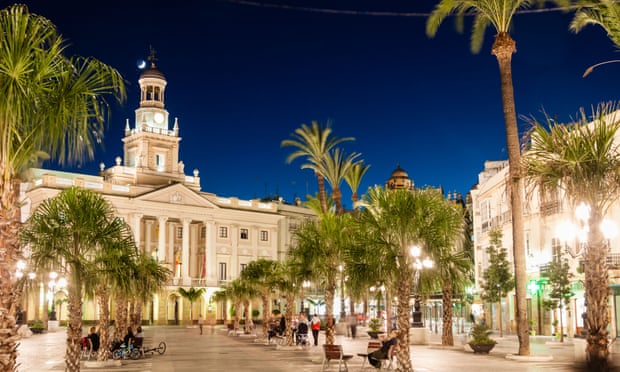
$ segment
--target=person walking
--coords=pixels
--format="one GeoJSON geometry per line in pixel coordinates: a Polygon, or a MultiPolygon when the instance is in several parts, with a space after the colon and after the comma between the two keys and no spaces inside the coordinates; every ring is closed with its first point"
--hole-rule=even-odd
{"type": "Polygon", "coordinates": [[[318,342],[319,334],[321,323],[320,319],[317,314],[314,314],[311,321],[311,328],[313,336],[314,342],[314,346],[318,346],[318,342]]]}
{"type": "Polygon", "coordinates": [[[198,319],[198,323],[200,330],[200,335],[204,334],[203,333],[204,318],[203,318],[202,314],[200,314],[198,319]]]}

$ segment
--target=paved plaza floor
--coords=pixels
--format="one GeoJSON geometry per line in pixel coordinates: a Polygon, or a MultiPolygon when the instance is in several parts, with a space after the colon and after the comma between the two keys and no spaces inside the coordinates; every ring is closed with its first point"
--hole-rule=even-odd
{"type": "MultiPolygon", "coordinates": [[[[293,372],[321,371],[322,348],[312,346],[304,350],[278,350],[275,344],[268,345],[264,342],[257,342],[253,337],[241,336],[229,336],[224,329],[216,328],[211,332],[205,328],[205,335],[200,335],[198,328],[163,326],[145,326],[145,336],[156,344],[163,340],[168,344],[164,355],[153,354],[138,360],[123,360],[121,366],[95,369],[82,366],[82,370],[98,371],[191,372],[206,371],[293,372]]],[[[429,345],[410,345],[411,357],[415,372],[474,371],[478,372],[491,371],[527,371],[531,372],[560,371],[584,371],[583,365],[575,361],[573,340],[569,339],[563,344],[554,343],[551,337],[531,337],[531,350],[534,355],[553,356],[553,360],[545,362],[528,362],[509,360],[505,355],[518,353],[518,346],[516,336],[496,337],[498,343],[489,355],[475,355],[462,344],[463,336],[455,336],[456,347],[440,347],[440,337],[429,332],[429,345]]],[[[65,335],[64,328],[56,331],[23,339],[19,349],[19,371],[64,371],[65,335]]],[[[356,355],[348,364],[350,372],[361,371],[363,359],[355,354],[364,352],[369,339],[363,329],[357,329],[361,336],[353,339],[338,335],[336,342],[342,344],[345,353],[356,355]]],[[[620,361],[620,351],[611,353],[614,361],[620,361]]],[[[338,371],[337,365],[332,364],[330,371],[338,371]]],[[[323,343],[324,337],[321,333],[319,345],[323,343]]]]}

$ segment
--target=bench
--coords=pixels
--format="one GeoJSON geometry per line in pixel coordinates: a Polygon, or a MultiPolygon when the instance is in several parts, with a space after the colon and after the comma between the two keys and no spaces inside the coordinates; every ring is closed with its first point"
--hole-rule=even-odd
{"type": "Polygon", "coordinates": [[[323,344],[324,353],[324,357],[322,365],[322,371],[325,371],[326,368],[328,368],[329,364],[332,360],[338,360],[338,370],[341,371],[344,364],[344,371],[348,371],[347,361],[354,357],[353,355],[345,354],[343,352],[342,345],[335,345],[323,344]]]}
{"type": "Polygon", "coordinates": [[[372,340],[368,342],[367,349],[366,353],[358,353],[357,356],[363,357],[363,361],[361,369],[364,370],[366,364],[368,360],[368,355],[374,351],[380,349],[382,345],[381,341],[376,341],[372,340]]]}

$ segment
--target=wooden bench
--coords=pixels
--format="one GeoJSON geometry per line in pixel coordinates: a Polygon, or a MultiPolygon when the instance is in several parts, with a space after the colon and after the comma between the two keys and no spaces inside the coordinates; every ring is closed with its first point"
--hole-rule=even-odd
{"type": "Polygon", "coordinates": [[[324,353],[324,357],[322,365],[322,371],[325,371],[326,367],[327,369],[331,360],[338,360],[338,370],[341,371],[344,364],[344,371],[348,371],[347,361],[354,357],[352,356],[354,355],[344,354],[342,349],[342,345],[333,345],[323,344],[324,353]]]}
{"type": "Polygon", "coordinates": [[[374,351],[380,349],[382,345],[381,341],[372,340],[368,342],[367,349],[366,353],[358,353],[357,355],[363,358],[363,361],[361,369],[364,370],[366,364],[368,360],[368,355],[374,351]]]}

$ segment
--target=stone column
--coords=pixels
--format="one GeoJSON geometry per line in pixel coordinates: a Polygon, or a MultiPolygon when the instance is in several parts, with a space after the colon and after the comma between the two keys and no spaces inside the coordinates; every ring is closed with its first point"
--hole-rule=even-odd
{"type": "Polygon", "coordinates": [[[133,222],[134,228],[133,228],[135,242],[137,247],[139,251],[140,250],[140,246],[141,234],[140,229],[141,231],[141,220],[143,216],[142,214],[134,214],[133,216],[134,220],[133,222]]]}
{"type": "Polygon", "coordinates": [[[166,243],[165,239],[166,235],[166,222],[168,218],[165,216],[159,216],[158,219],[159,225],[159,229],[157,253],[157,261],[161,262],[166,260],[166,243]]]}
{"type": "Polygon", "coordinates": [[[152,232],[152,227],[155,221],[151,220],[145,220],[145,238],[144,253],[151,254],[152,250],[151,246],[152,232]]]}
{"type": "Polygon", "coordinates": [[[206,222],[207,228],[207,236],[205,249],[206,251],[207,273],[207,281],[213,283],[217,283],[217,276],[216,247],[216,226],[214,220],[210,220],[206,222]]]}
{"type": "Polygon", "coordinates": [[[238,265],[238,255],[239,233],[239,225],[233,223],[231,226],[231,267],[229,273],[230,280],[233,280],[238,277],[239,268],[238,265]]]}
{"type": "Polygon", "coordinates": [[[191,219],[185,218],[182,220],[183,226],[182,246],[181,255],[181,278],[183,278],[183,283],[187,285],[191,283],[191,279],[189,276],[189,252],[190,230],[190,225],[191,219]]]}

